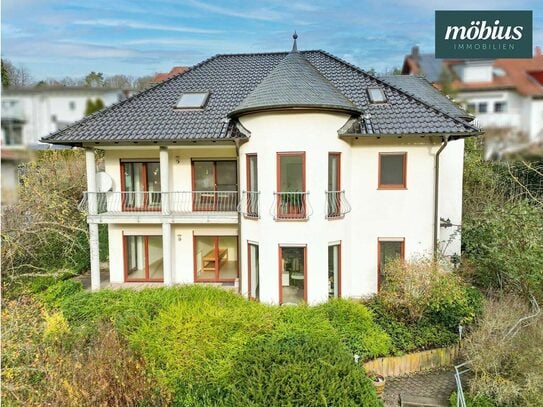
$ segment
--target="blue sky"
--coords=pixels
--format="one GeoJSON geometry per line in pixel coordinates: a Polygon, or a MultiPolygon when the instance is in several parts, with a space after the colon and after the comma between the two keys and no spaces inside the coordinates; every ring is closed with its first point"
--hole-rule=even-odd
{"type": "Polygon", "coordinates": [[[114,0],[2,0],[2,56],[17,64],[24,64],[36,79],[51,77],[82,76],[93,70],[103,72],[107,75],[119,73],[138,76],[169,70],[173,65],[192,65],[216,53],[234,53],[280,51],[291,49],[291,32],[298,30],[300,49],[323,49],[366,69],[373,68],[382,71],[402,64],[403,57],[415,43],[425,52],[434,52],[434,9],[513,9],[534,11],[534,45],[543,45],[543,1],[539,0],[414,0],[366,0],[360,1],[282,0],[274,1],[148,0],[144,1],[114,0]]]}

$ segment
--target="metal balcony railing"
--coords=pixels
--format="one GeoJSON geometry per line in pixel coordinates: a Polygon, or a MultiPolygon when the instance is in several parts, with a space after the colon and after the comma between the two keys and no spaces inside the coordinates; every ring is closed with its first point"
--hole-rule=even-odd
{"type": "Polygon", "coordinates": [[[328,219],[334,219],[341,218],[351,211],[351,206],[345,196],[345,191],[325,191],[326,199],[325,217],[328,219]]]}
{"type": "Polygon", "coordinates": [[[309,192],[274,192],[274,201],[270,211],[275,220],[307,220],[312,214],[312,209],[309,200],[309,192]]]}
{"type": "Polygon", "coordinates": [[[152,192],[117,192],[95,193],[85,192],[82,200],[79,205],[79,209],[90,214],[125,214],[135,212],[185,214],[204,213],[208,214],[230,212],[237,212],[238,206],[238,191],[184,191],[168,192],[154,191],[152,192]]]}
{"type": "Polygon", "coordinates": [[[256,191],[243,191],[240,203],[238,209],[241,214],[245,217],[249,218],[258,219],[260,214],[260,209],[259,207],[260,203],[259,198],[260,192],[256,191]]]}

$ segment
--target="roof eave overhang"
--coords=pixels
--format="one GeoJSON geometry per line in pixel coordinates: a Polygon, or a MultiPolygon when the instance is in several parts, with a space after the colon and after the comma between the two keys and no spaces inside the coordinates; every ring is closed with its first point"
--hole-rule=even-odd
{"type": "Polygon", "coordinates": [[[449,136],[450,139],[457,139],[480,136],[480,135],[484,134],[484,131],[471,131],[469,132],[444,132],[422,133],[370,133],[372,134],[364,133],[346,133],[338,134],[339,137],[348,139],[355,138],[378,138],[385,137],[390,138],[395,137],[399,138],[406,137],[440,137],[449,136]]]}
{"type": "Polygon", "coordinates": [[[205,138],[183,139],[146,140],[91,140],[55,141],[42,140],[42,142],[57,145],[63,145],[75,147],[92,146],[118,146],[122,145],[129,146],[136,146],[134,145],[147,146],[174,145],[212,144],[230,144],[237,141],[244,141],[248,139],[245,137],[226,137],[224,138],[205,138]]]}
{"type": "Polygon", "coordinates": [[[309,105],[302,105],[298,104],[294,105],[286,104],[279,104],[277,105],[243,108],[234,110],[228,114],[228,118],[238,117],[243,115],[255,113],[285,111],[320,111],[342,113],[359,115],[363,112],[356,107],[352,107],[332,105],[317,105],[313,104],[309,105]]]}

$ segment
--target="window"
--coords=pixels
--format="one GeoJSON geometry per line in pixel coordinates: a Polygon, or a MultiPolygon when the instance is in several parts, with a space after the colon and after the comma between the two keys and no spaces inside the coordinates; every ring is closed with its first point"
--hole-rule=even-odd
{"type": "Polygon", "coordinates": [[[3,135],[4,137],[3,142],[5,146],[20,146],[23,144],[22,135],[22,125],[17,123],[8,122],[3,124],[2,125],[3,135]]]}
{"type": "Polygon", "coordinates": [[[340,153],[329,153],[328,158],[328,186],[327,197],[327,218],[333,218],[341,215],[340,198],[341,198],[340,169],[341,156],[340,153]]]}
{"type": "Polygon", "coordinates": [[[163,261],[162,236],[139,236],[124,236],[125,278],[126,282],[152,281],[159,282],[163,282],[163,261]]]}
{"type": "Polygon", "coordinates": [[[258,218],[259,215],[258,210],[258,179],[257,158],[257,154],[246,154],[247,176],[247,217],[258,218]]]}
{"type": "Polygon", "coordinates": [[[399,258],[403,260],[404,258],[404,252],[405,242],[403,238],[401,239],[379,239],[378,244],[378,289],[380,287],[385,277],[384,277],[387,264],[392,261],[399,258]]]}
{"type": "Polygon", "coordinates": [[[386,97],[382,88],[368,88],[367,90],[370,102],[373,103],[382,103],[386,102],[386,97]]]}
{"type": "Polygon", "coordinates": [[[195,281],[220,282],[233,282],[238,276],[238,242],[236,236],[194,236],[194,255],[195,281]]]}
{"type": "Polygon", "coordinates": [[[229,160],[216,161],[204,160],[195,160],[192,162],[193,172],[193,210],[198,211],[236,211],[238,201],[237,168],[237,162],[229,160]]]}
{"type": "Polygon", "coordinates": [[[205,105],[209,96],[209,92],[190,92],[186,93],[183,93],[176,104],[176,108],[187,109],[196,109],[203,108],[205,105]]]}
{"type": "Polygon", "coordinates": [[[161,207],[160,163],[156,162],[121,162],[121,182],[123,211],[131,211],[152,210],[159,211],[161,207]]]}
{"type": "Polygon", "coordinates": [[[279,283],[280,291],[279,296],[280,304],[296,304],[307,300],[306,291],[307,284],[306,273],[306,247],[279,247],[280,285],[279,283]]]}
{"type": "Polygon", "coordinates": [[[478,104],[478,112],[481,113],[487,113],[488,109],[488,106],[486,102],[483,102],[478,104]]]}
{"type": "Polygon", "coordinates": [[[72,112],[73,111],[76,109],[76,102],[74,101],[70,101],[69,104],[69,108],[72,112]]]}
{"type": "Polygon", "coordinates": [[[277,153],[277,160],[278,176],[277,183],[277,217],[280,219],[300,219],[305,217],[305,153],[277,153]]]}
{"type": "Polygon", "coordinates": [[[476,107],[475,103],[469,103],[466,105],[466,109],[468,113],[475,114],[476,112],[476,107]]]}
{"type": "Polygon", "coordinates": [[[334,244],[328,246],[328,288],[329,298],[339,298],[341,295],[341,244],[334,244]]]}
{"type": "Polygon", "coordinates": [[[407,153],[379,153],[379,168],[378,185],[379,189],[406,189],[406,171],[407,153]]]}
{"type": "Polygon", "coordinates": [[[497,113],[503,113],[507,111],[507,102],[503,101],[499,101],[501,102],[495,102],[494,107],[494,111],[497,113]]]}
{"type": "Polygon", "coordinates": [[[249,297],[253,299],[259,300],[259,245],[252,243],[248,243],[248,285],[249,297]]]}

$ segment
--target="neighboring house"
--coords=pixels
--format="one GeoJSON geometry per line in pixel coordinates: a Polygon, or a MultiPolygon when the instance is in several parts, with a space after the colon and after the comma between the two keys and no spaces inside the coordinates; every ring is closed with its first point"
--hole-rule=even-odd
{"type": "Polygon", "coordinates": [[[83,204],[87,207],[90,236],[92,289],[100,289],[98,224],[108,224],[109,241],[109,283],[156,282],[171,284],[210,283],[234,286],[243,295],[268,303],[319,303],[331,297],[362,297],[378,291],[386,262],[396,257],[406,258],[443,249],[448,256],[460,253],[460,237],[454,225],[461,225],[463,156],[464,138],[481,134],[478,129],[461,118],[467,115],[446,98],[427,92],[425,81],[417,92],[405,92],[392,82],[379,79],[323,51],[297,51],[295,42],[292,52],[217,55],[164,82],[44,139],[49,143],[82,147],[86,149],[88,188],[83,204]],[[105,173],[96,174],[95,150],[104,152],[105,173]]]}
{"type": "Polygon", "coordinates": [[[153,84],[157,84],[171,78],[172,77],[176,75],[184,72],[188,70],[189,68],[190,67],[182,66],[174,66],[169,72],[165,73],[156,73],[152,81],[153,84]]]}
{"type": "Polygon", "coordinates": [[[94,103],[99,97],[106,107],[125,98],[122,90],[101,88],[73,87],[49,87],[47,88],[10,88],[2,90],[1,111],[1,145],[4,152],[2,156],[2,204],[11,203],[15,198],[15,188],[17,184],[17,173],[16,168],[19,163],[31,158],[32,150],[48,148],[49,146],[40,142],[41,138],[52,132],[59,130],[78,120],[82,119],[85,115],[87,100],[91,99],[94,103]]]}
{"type": "Polygon", "coordinates": [[[491,140],[491,154],[500,154],[502,150],[517,150],[528,145],[543,143],[543,56],[540,48],[536,47],[534,57],[530,59],[462,60],[448,60],[436,59],[433,54],[421,54],[418,47],[413,47],[411,54],[406,56],[402,70],[402,74],[420,75],[440,87],[440,82],[444,79],[450,81],[449,86],[456,92],[455,99],[466,107],[468,111],[476,115],[478,125],[486,129],[497,128],[503,130],[496,132],[501,139],[491,140]]]}

